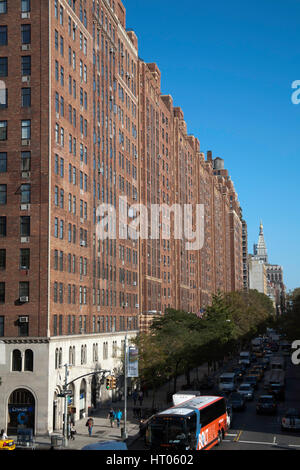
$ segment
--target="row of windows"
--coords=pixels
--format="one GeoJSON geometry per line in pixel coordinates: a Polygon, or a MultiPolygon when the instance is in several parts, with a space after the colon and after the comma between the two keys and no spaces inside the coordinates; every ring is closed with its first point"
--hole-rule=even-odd
{"type": "MultiPolygon", "coordinates": [[[[21,237],[29,237],[30,235],[30,216],[21,216],[20,219],[20,223],[19,228],[20,226],[19,232],[21,237]]],[[[0,216],[0,237],[6,237],[7,235],[7,217],[5,216],[0,216]]],[[[15,228],[13,228],[14,232],[15,234],[15,228]]]]}
{"type": "MultiPolygon", "coordinates": [[[[18,300],[19,298],[21,302],[29,302],[29,287],[30,283],[27,281],[21,281],[23,282],[19,282],[19,293],[18,300]]],[[[5,299],[6,283],[4,282],[0,282],[0,303],[5,303],[5,299]]]]}
{"type": "MultiPolygon", "coordinates": [[[[93,315],[91,329],[91,333],[100,333],[122,331],[138,330],[138,316],[122,316],[118,317],[114,316],[101,315],[97,316],[93,315]]],[[[78,334],[87,333],[88,324],[87,326],[88,319],[87,315],[81,315],[77,316],[73,315],[69,315],[65,316],[61,315],[53,315],[53,332],[55,336],[63,334],[64,321],[66,320],[67,334],[78,334]]]]}
{"type": "MultiPolygon", "coordinates": [[[[62,209],[64,209],[64,190],[59,188],[55,185],[54,192],[54,204],[62,209]]],[[[76,196],[69,193],[68,200],[68,211],[73,214],[76,215],[77,211],[77,207],[76,196]]],[[[81,199],[80,198],[79,204],[80,218],[87,220],[87,215],[88,211],[87,207],[87,203],[81,199]]],[[[0,193],[1,191],[1,184],[0,186],[0,193]]]]}
{"type": "MultiPolygon", "coordinates": [[[[20,200],[21,204],[27,204],[31,202],[31,185],[29,184],[21,184],[19,188],[18,187],[18,192],[20,195],[20,200]]],[[[7,185],[5,184],[0,184],[0,205],[4,205],[7,204],[7,185]]]]}
{"type": "MultiPolygon", "coordinates": [[[[24,249],[20,249],[19,262],[19,268],[25,270],[29,270],[30,266],[30,251],[29,247],[24,249]]],[[[5,268],[6,270],[6,249],[2,248],[0,250],[0,269],[4,270],[5,268]]]]}
{"type": "MultiPolygon", "coordinates": [[[[57,270],[64,271],[64,267],[65,259],[66,256],[63,251],[55,250],[54,251],[54,269],[57,270]]],[[[75,273],[76,271],[76,255],[69,253],[67,256],[67,271],[70,273],[75,273]]],[[[79,259],[79,274],[84,276],[87,275],[88,270],[87,266],[88,266],[87,258],[80,256],[79,259]]]]}
{"type": "MultiPolygon", "coordinates": [[[[26,13],[31,11],[31,1],[29,0],[19,0],[20,8],[21,6],[21,11],[22,13],[26,13]]],[[[7,13],[7,9],[8,1],[6,0],[0,0],[0,14],[4,14],[7,13]]]]}
{"type": "MultiPolygon", "coordinates": [[[[30,140],[31,138],[31,120],[21,120],[21,139],[24,140],[30,140]]],[[[5,119],[5,121],[0,121],[0,141],[6,141],[8,138],[8,123],[5,119]]],[[[13,132],[15,133],[15,128],[12,128],[13,132]]]]}
{"type": "MultiPolygon", "coordinates": [[[[56,217],[55,216],[54,223],[54,236],[55,238],[64,239],[64,230],[65,224],[64,220],[60,219],[60,220],[56,217]]],[[[76,244],[77,233],[77,229],[76,225],[72,225],[70,222],[68,225],[68,242],[76,244]]],[[[79,231],[80,234],[79,239],[80,246],[85,247],[87,246],[87,230],[80,228],[79,231]]]]}
{"type": "MultiPolygon", "coordinates": [[[[54,282],[53,297],[54,302],[64,303],[64,292],[65,288],[63,283],[54,282]]],[[[87,295],[88,291],[86,286],[79,286],[79,305],[86,305],[88,302],[87,295]]],[[[74,285],[69,284],[67,289],[68,299],[67,299],[69,304],[73,303],[74,305],[76,302],[76,286],[74,285]]]]}

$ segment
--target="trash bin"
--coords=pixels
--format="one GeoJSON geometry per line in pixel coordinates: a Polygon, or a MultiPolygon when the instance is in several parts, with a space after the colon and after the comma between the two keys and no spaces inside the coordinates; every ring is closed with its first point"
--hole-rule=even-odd
{"type": "Polygon", "coordinates": [[[56,447],[62,447],[63,445],[64,440],[64,436],[60,434],[52,434],[51,437],[51,447],[55,448],[56,447]]]}

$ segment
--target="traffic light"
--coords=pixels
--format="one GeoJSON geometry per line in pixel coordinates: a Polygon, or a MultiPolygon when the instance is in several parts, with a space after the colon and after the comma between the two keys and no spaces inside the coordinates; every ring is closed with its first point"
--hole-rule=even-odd
{"type": "Polygon", "coordinates": [[[116,389],[116,377],[112,376],[114,377],[111,377],[111,387],[112,389],[116,389]]]}
{"type": "Polygon", "coordinates": [[[112,388],[111,379],[112,379],[111,376],[108,376],[106,379],[106,389],[109,390],[112,388]]]}

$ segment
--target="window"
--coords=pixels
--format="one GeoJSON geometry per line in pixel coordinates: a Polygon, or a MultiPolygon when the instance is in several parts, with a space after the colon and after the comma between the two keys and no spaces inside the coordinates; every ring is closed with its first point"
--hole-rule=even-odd
{"type": "Polygon", "coordinates": [[[0,46],[3,45],[7,45],[7,26],[0,26],[0,46]]]}
{"type": "Polygon", "coordinates": [[[7,108],[8,104],[8,90],[6,87],[4,82],[2,80],[0,83],[0,108],[7,108]]]}
{"type": "Polygon", "coordinates": [[[21,152],[21,171],[30,171],[31,165],[31,152],[27,151],[23,151],[25,152],[21,152]]]}
{"type": "Polygon", "coordinates": [[[20,249],[20,269],[23,269],[28,270],[30,267],[30,249],[26,248],[24,249],[20,249]]]}
{"type": "Polygon", "coordinates": [[[22,24],[21,27],[21,43],[24,44],[30,44],[31,42],[31,27],[30,23],[29,25],[25,24],[27,25],[22,24]]]}
{"type": "Polygon", "coordinates": [[[23,282],[19,282],[19,298],[24,297],[28,297],[29,299],[29,282],[27,282],[21,281],[23,282]]]}
{"type": "Polygon", "coordinates": [[[25,353],[24,370],[27,371],[33,371],[33,351],[29,349],[27,349],[26,351],[25,349],[25,353]]]}
{"type": "Polygon", "coordinates": [[[0,57],[0,77],[6,77],[8,74],[8,58],[6,57],[0,57]]]}
{"type": "Polygon", "coordinates": [[[7,121],[0,121],[0,141],[3,141],[7,140],[7,121]]]}
{"type": "Polygon", "coordinates": [[[0,249],[0,270],[5,270],[6,266],[6,249],[0,249]]]}
{"type": "Polygon", "coordinates": [[[64,10],[62,6],[60,6],[60,24],[63,25],[63,18],[64,10]]]}
{"type": "Polygon", "coordinates": [[[20,317],[19,318],[19,325],[18,323],[19,331],[19,336],[28,336],[29,332],[29,326],[28,317],[20,317]],[[22,322],[21,319],[21,318],[22,318],[22,322]]]}
{"type": "Polygon", "coordinates": [[[22,88],[21,93],[21,106],[24,107],[30,107],[31,105],[31,88],[22,88]]]}
{"type": "Polygon", "coordinates": [[[5,303],[5,282],[0,282],[0,303],[5,303]]]}
{"type": "Polygon", "coordinates": [[[0,337],[4,336],[4,316],[0,316],[0,337]]]}
{"type": "Polygon", "coordinates": [[[30,12],[30,0],[21,0],[21,12],[23,13],[30,12]]]}
{"type": "Polygon", "coordinates": [[[3,14],[7,13],[7,0],[0,0],[0,14],[3,14]]]}
{"type": "Polygon", "coordinates": [[[8,171],[7,170],[7,153],[5,152],[0,152],[0,173],[8,171]]]}
{"type": "Polygon", "coordinates": [[[22,56],[21,59],[21,68],[22,76],[30,76],[31,74],[31,56],[22,56]]]}
{"type": "Polygon", "coordinates": [[[30,203],[31,195],[31,185],[29,184],[22,184],[21,187],[20,191],[21,193],[21,203],[28,204],[26,203],[30,203]]]}
{"type": "Polygon", "coordinates": [[[22,140],[30,140],[31,136],[31,120],[22,120],[21,123],[21,136],[22,140]]]}
{"type": "Polygon", "coordinates": [[[7,185],[5,184],[0,184],[0,205],[5,205],[7,202],[7,185]]]}
{"type": "Polygon", "coordinates": [[[6,217],[7,216],[0,216],[0,237],[6,237],[7,228],[6,217]]]}
{"type": "Polygon", "coordinates": [[[21,237],[26,237],[30,236],[30,216],[21,216],[20,219],[20,233],[21,237]]]}
{"type": "Polygon", "coordinates": [[[20,350],[18,350],[14,349],[12,355],[12,371],[21,371],[22,369],[22,358],[20,350]]]}

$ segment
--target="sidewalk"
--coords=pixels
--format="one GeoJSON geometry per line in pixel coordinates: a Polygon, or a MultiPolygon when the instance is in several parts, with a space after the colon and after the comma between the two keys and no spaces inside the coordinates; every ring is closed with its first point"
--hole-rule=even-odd
{"type": "MultiPolygon", "coordinates": [[[[80,450],[86,445],[93,443],[113,440],[122,441],[121,434],[121,429],[124,425],[122,419],[119,429],[115,422],[112,428],[109,420],[107,416],[111,405],[116,412],[119,408],[122,411],[124,419],[124,400],[118,402],[108,403],[104,406],[96,410],[93,410],[92,417],[95,421],[91,438],[88,434],[88,429],[86,426],[87,417],[80,420],[76,421],[75,426],[76,431],[75,440],[68,440],[68,447],[59,447],[64,450],[80,450]]],[[[133,399],[128,396],[127,405],[127,430],[128,438],[126,441],[128,446],[139,438],[139,420],[133,416],[133,399]]],[[[167,402],[167,393],[173,392],[173,380],[170,382],[166,383],[156,392],[155,399],[155,405],[160,411],[172,406],[172,402],[167,402]]],[[[50,450],[51,446],[51,436],[36,436],[36,450],[50,450]]],[[[207,372],[207,365],[205,364],[192,371],[190,375],[191,382],[195,379],[200,380],[207,372]]],[[[143,398],[142,409],[152,408],[152,390],[143,398]]],[[[177,391],[181,390],[182,385],[186,383],[186,377],[183,375],[178,377],[177,382],[177,391]]],[[[215,376],[220,374],[229,364],[229,362],[214,373],[210,374],[215,376]]],[[[208,394],[214,392],[208,390],[208,394]]],[[[16,435],[12,437],[16,440],[16,435]]]]}

